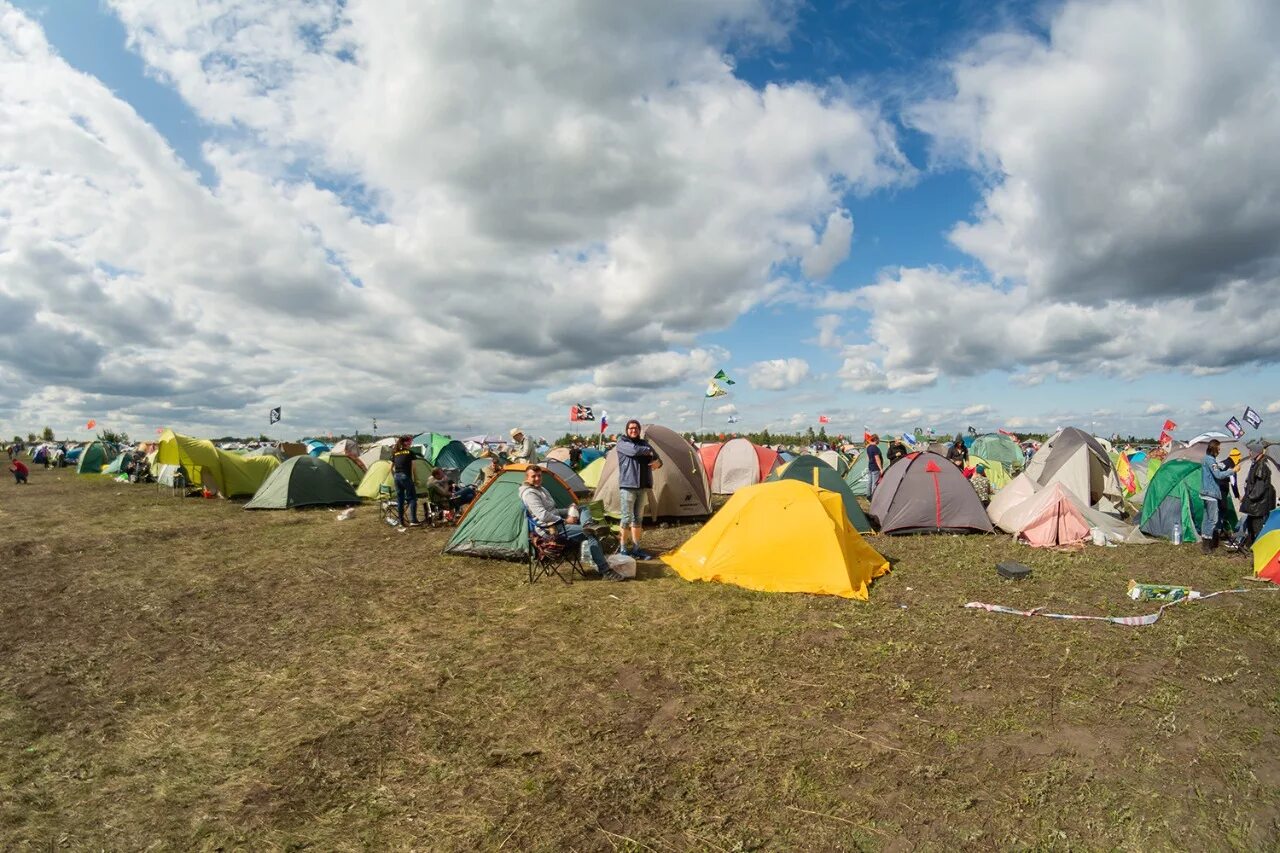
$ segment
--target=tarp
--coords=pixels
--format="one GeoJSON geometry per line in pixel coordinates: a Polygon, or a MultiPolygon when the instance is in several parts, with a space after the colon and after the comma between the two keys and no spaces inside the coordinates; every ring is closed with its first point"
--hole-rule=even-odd
{"type": "Polygon", "coordinates": [[[161,436],[155,459],[156,466],[179,466],[185,471],[188,483],[229,498],[252,496],[281,462],[273,456],[246,457],[217,449],[211,441],[192,438],[166,430],[161,436]]]}
{"type": "MultiPolygon", "coordinates": [[[[480,491],[465,511],[444,550],[446,554],[466,555],[515,560],[528,559],[529,551],[528,529],[524,506],[519,497],[519,488],[523,484],[527,465],[522,463],[509,466],[480,491]]],[[[569,487],[552,473],[545,473],[541,482],[560,508],[567,507],[574,499],[569,487]]]]}
{"type": "MultiPolygon", "coordinates": [[[[371,465],[355,490],[359,496],[366,499],[379,499],[382,485],[387,486],[394,497],[395,492],[394,477],[390,460],[381,460],[371,465]]],[[[425,491],[431,478],[432,466],[424,460],[415,458],[412,466],[414,483],[420,497],[425,496],[425,491]]]]}
{"type": "MultiPolygon", "coordinates": [[[[642,436],[654,446],[664,465],[654,472],[652,498],[646,503],[646,518],[697,518],[709,516],[711,512],[709,485],[697,449],[678,433],[662,425],[650,424],[643,427],[642,436]]],[[[620,495],[618,486],[617,453],[616,449],[609,451],[595,494],[597,500],[603,501],[606,513],[614,517],[620,516],[620,495]]]]}
{"type": "MultiPolygon", "coordinates": [[[[1201,485],[1201,466],[1199,461],[1179,460],[1165,460],[1151,479],[1146,491],[1139,520],[1139,527],[1146,534],[1172,540],[1175,522],[1181,526],[1181,538],[1183,543],[1198,541],[1200,526],[1204,517],[1204,505],[1199,493],[1201,485]]],[[[1236,528],[1237,516],[1233,503],[1221,500],[1219,509],[1229,529],[1236,528]]]]}
{"type": "Polygon", "coordinates": [[[802,455],[774,469],[768,476],[768,481],[776,481],[786,479],[796,480],[840,494],[848,518],[853,527],[861,533],[870,533],[872,529],[871,525],[848,486],[835,470],[819,457],[808,455],[802,455]]]}
{"type": "Polygon", "coordinates": [[[842,495],[798,481],[784,479],[741,488],[689,541],[660,558],[685,579],[722,582],[760,591],[815,593],[867,600],[869,583],[889,570],[888,561],[867,544],[849,522],[842,495]]]}
{"type": "MultiPolygon", "coordinates": [[[[245,506],[245,510],[264,509],[282,509],[318,505],[335,505],[356,503],[360,500],[349,482],[343,478],[331,463],[306,455],[291,458],[278,466],[265,481],[245,506]]],[[[352,464],[350,458],[344,455],[333,458],[352,464]]]]}
{"type": "Polygon", "coordinates": [[[1262,530],[1252,547],[1255,575],[1280,584],[1280,508],[1271,512],[1262,530]]]}
{"type": "Polygon", "coordinates": [[[891,534],[952,532],[957,533],[993,532],[990,519],[970,483],[956,466],[941,455],[930,452],[917,452],[900,459],[885,472],[871,500],[871,512],[878,520],[880,532],[891,534]]]}

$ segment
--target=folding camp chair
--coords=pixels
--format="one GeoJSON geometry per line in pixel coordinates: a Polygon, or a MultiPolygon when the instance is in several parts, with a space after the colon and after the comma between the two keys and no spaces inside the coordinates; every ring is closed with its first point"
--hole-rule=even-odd
{"type": "Polygon", "coordinates": [[[572,584],[575,573],[586,578],[580,557],[580,545],[569,541],[565,531],[564,523],[560,522],[549,532],[539,526],[531,514],[525,511],[530,547],[528,577],[530,585],[543,577],[555,576],[567,584],[572,584]]]}

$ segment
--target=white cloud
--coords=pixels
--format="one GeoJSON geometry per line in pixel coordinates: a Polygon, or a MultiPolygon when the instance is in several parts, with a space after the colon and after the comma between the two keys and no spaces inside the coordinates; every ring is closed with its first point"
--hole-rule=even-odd
{"type": "Polygon", "coordinates": [[[824,231],[819,241],[802,257],[802,271],[809,279],[817,281],[824,279],[841,263],[849,256],[854,226],[852,218],[847,210],[841,209],[832,212],[828,217],[824,231]]]}
{"type": "Polygon", "coordinates": [[[814,323],[819,335],[816,340],[817,346],[826,349],[839,349],[843,343],[837,332],[843,321],[841,316],[834,314],[827,314],[817,317],[814,323]]]}
{"type": "Polygon", "coordinates": [[[784,8],[759,0],[582,7],[569,1],[483,9],[463,0],[430,5],[247,0],[190,4],[121,0],[111,4],[150,71],[176,88],[213,133],[202,151],[217,188],[206,189],[130,106],[50,52],[36,23],[0,5],[0,160],[12,166],[0,181],[0,298],[25,335],[0,345],[0,372],[15,415],[79,421],[68,400],[140,429],[158,420],[194,430],[248,429],[268,401],[288,403],[296,430],[377,413],[410,426],[458,427],[505,410],[478,395],[592,384],[638,396],[689,378],[700,332],[722,328],[787,285],[772,270],[807,262],[818,271],[838,255],[846,191],[863,193],[910,178],[887,121],[840,89],[796,83],[753,88],[734,77],[724,44],[757,44],[785,36],[784,8]],[[600,306],[588,316],[567,309],[591,294],[600,306]],[[407,363],[432,401],[400,381],[407,363]],[[343,378],[317,391],[314,376],[343,378]]]}
{"type": "Polygon", "coordinates": [[[1280,6],[1270,0],[1239,0],[1208,13],[1199,0],[1127,0],[1111,3],[1068,2],[1052,17],[1047,37],[1002,32],[982,40],[952,64],[953,95],[919,105],[911,114],[915,126],[935,136],[937,157],[960,159],[992,178],[976,220],[956,226],[951,239],[997,275],[1028,284],[1033,296],[1102,304],[1117,298],[1156,303],[1168,297],[1193,298],[1244,279],[1271,281],[1280,273],[1280,198],[1271,189],[1280,182],[1280,159],[1273,156],[1280,125],[1274,90],[1280,71],[1280,6]]]}
{"type": "Polygon", "coordinates": [[[1130,379],[1149,374],[1188,369],[1192,365],[1223,367],[1280,360],[1280,340],[1265,330],[1280,322],[1280,305],[1273,295],[1280,290],[1280,279],[1261,285],[1241,282],[1223,289],[1210,305],[1189,297],[1167,299],[1157,322],[1152,320],[1150,309],[1119,301],[1096,307],[1033,298],[1026,286],[1001,287],[942,269],[905,268],[886,272],[878,282],[859,291],[871,313],[867,331],[871,343],[844,348],[845,361],[838,372],[846,386],[859,391],[908,390],[932,385],[940,376],[971,377],[992,370],[1017,371],[1012,378],[1017,384],[1036,385],[1051,377],[1066,381],[1091,373],[1130,379]],[[993,334],[989,323],[960,321],[966,317],[1011,317],[1017,334],[993,334]],[[1238,335],[1203,336],[1204,327],[1239,329],[1238,335]],[[1259,321],[1242,326],[1236,320],[1243,315],[1259,321]]]}
{"type": "Polygon", "coordinates": [[[753,387],[768,390],[780,390],[792,387],[807,377],[810,369],[808,362],[799,358],[788,358],[758,362],[749,367],[748,378],[753,387]]]}
{"type": "Polygon", "coordinates": [[[738,413],[738,407],[732,403],[728,403],[717,407],[713,410],[716,415],[730,415],[738,413]]]}
{"type": "Polygon", "coordinates": [[[1207,415],[1219,411],[1217,406],[1212,400],[1204,400],[1198,408],[1199,413],[1207,415]]]}
{"type": "Polygon", "coordinates": [[[966,416],[974,416],[984,414],[988,414],[992,412],[992,407],[987,404],[976,404],[962,408],[961,415],[966,416]]]}
{"type": "Polygon", "coordinates": [[[1151,404],[1145,411],[1145,415],[1164,415],[1169,414],[1173,411],[1171,407],[1165,404],[1151,404]]]}
{"type": "Polygon", "coordinates": [[[1265,412],[1269,414],[1280,414],[1280,400],[1271,403],[1266,406],[1265,412]]]}

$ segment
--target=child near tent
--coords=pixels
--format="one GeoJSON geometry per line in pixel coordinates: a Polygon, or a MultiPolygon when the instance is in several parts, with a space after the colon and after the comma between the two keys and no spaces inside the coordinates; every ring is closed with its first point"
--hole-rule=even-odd
{"type": "Polygon", "coordinates": [[[28,484],[29,468],[20,460],[15,458],[10,462],[9,471],[14,475],[16,484],[28,484]]]}
{"type": "Polygon", "coordinates": [[[992,490],[990,482],[986,475],[986,469],[984,465],[979,464],[975,468],[970,478],[970,482],[983,506],[988,507],[992,496],[992,490]]]}

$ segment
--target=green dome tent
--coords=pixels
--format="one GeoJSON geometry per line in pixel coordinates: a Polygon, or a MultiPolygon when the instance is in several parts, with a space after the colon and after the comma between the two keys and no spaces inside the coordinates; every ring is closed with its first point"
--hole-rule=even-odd
{"type": "Polygon", "coordinates": [[[1022,468],[1024,461],[1024,456],[1018,443],[1008,436],[997,434],[987,434],[975,438],[969,449],[970,456],[977,456],[989,462],[995,462],[1004,466],[1007,472],[1011,473],[1022,468]]]}
{"type": "Polygon", "coordinates": [[[338,473],[333,466],[315,457],[306,455],[289,458],[271,473],[246,505],[244,509],[283,509],[317,505],[353,504],[360,501],[351,484],[338,473]]]}
{"type": "Polygon", "coordinates": [[[462,443],[442,434],[427,432],[413,438],[412,447],[418,450],[426,461],[436,467],[454,469],[461,471],[469,465],[473,458],[462,443]]]}
{"type": "MultiPolygon", "coordinates": [[[[526,464],[518,464],[507,467],[481,491],[465,511],[453,535],[444,549],[445,554],[481,556],[500,559],[527,560],[529,555],[528,530],[524,506],[519,496],[519,490],[524,481],[526,464]]],[[[542,483],[560,508],[568,507],[574,500],[573,494],[567,485],[552,473],[545,471],[542,483]]]]}
{"type": "MultiPolygon", "coordinates": [[[[1180,524],[1182,543],[1199,541],[1199,530],[1204,517],[1204,503],[1199,493],[1201,484],[1201,463],[1188,460],[1166,460],[1152,476],[1147,486],[1138,528],[1144,533],[1172,540],[1174,524],[1180,524]]],[[[1232,500],[1220,501],[1220,512],[1229,530],[1237,526],[1237,516],[1232,500]]]]}
{"type": "Polygon", "coordinates": [[[870,523],[858,504],[849,486],[830,465],[821,459],[810,455],[802,455],[787,463],[776,468],[769,475],[766,482],[788,479],[798,480],[841,495],[846,515],[853,526],[859,533],[870,533],[872,529],[870,523]]]}
{"type": "Polygon", "coordinates": [[[357,461],[349,456],[331,452],[322,454],[317,458],[333,467],[353,488],[359,486],[366,473],[357,461]]]}
{"type": "Polygon", "coordinates": [[[94,441],[82,449],[76,467],[77,474],[101,474],[103,470],[117,455],[110,446],[101,441],[94,441]]]}

